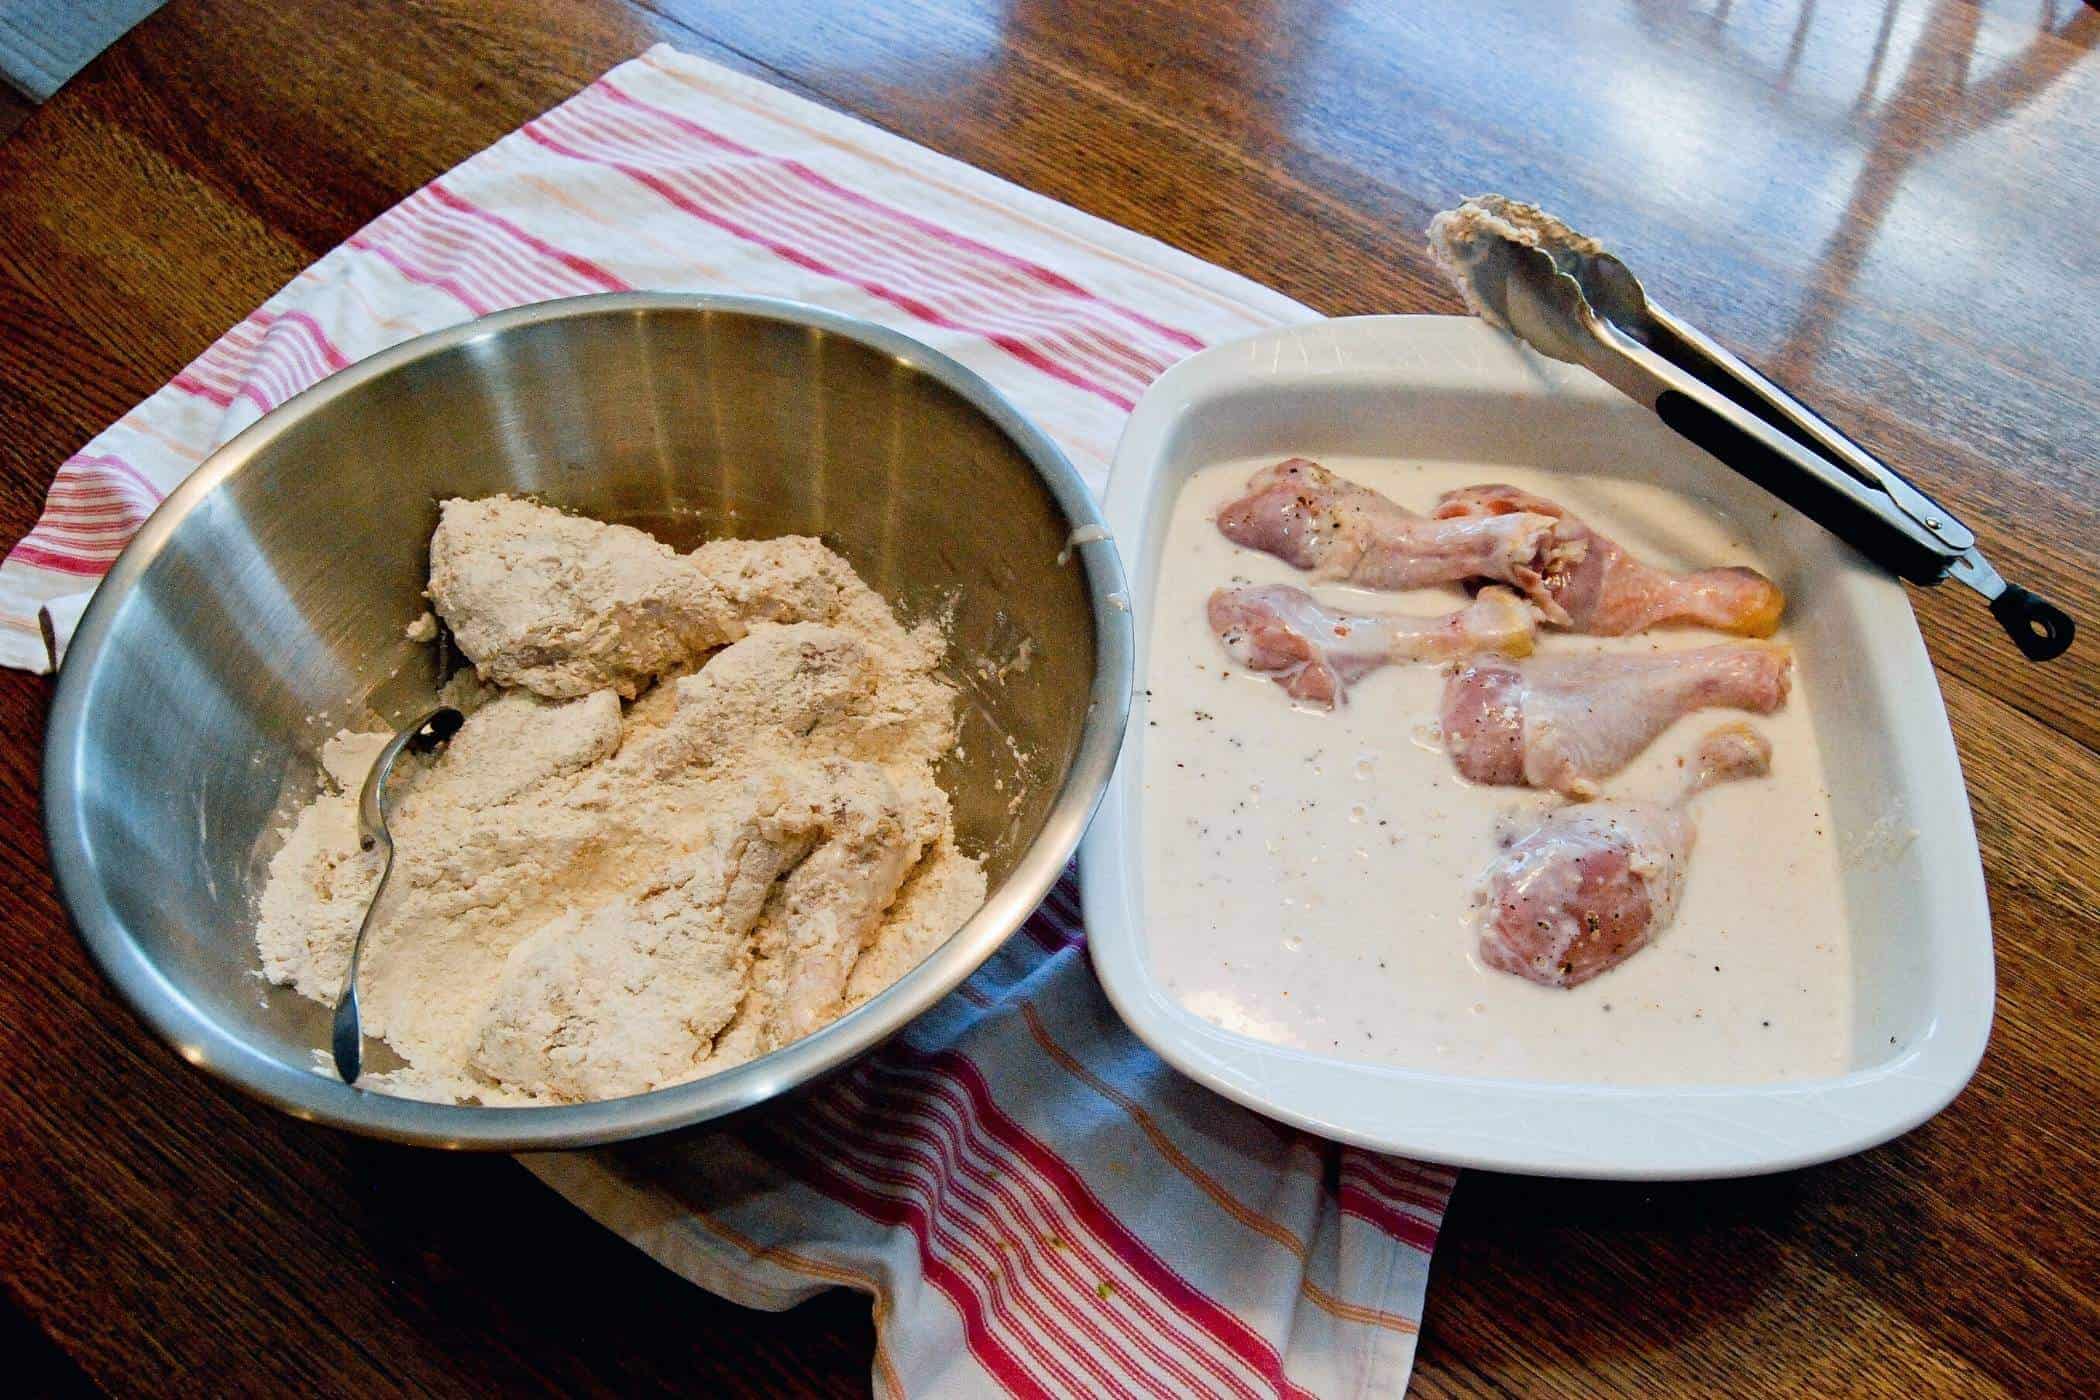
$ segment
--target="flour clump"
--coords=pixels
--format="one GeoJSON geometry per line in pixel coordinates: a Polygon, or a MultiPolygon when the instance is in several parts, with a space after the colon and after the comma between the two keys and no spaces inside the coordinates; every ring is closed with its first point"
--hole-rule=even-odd
{"type": "MultiPolygon", "coordinates": [[[[955,691],[937,675],[945,644],[934,627],[907,629],[843,559],[814,538],[714,542],[683,555],[640,531],[570,516],[526,500],[447,500],[432,545],[431,604],[474,667],[446,690],[470,715],[439,755],[404,759],[392,783],[397,870],[366,953],[361,990],[365,1024],[407,1063],[361,1083],[411,1097],[491,1104],[572,1103],[641,1093],[730,1068],[815,1031],[890,985],[953,933],[984,901],[984,871],[960,846],[933,765],[955,746],[955,691]]],[[[271,866],[259,907],[257,942],[269,980],[332,1004],[379,865],[356,839],[356,791],[386,734],[343,732],[323,749],[326,790],[301,811],[271,866]]]]}

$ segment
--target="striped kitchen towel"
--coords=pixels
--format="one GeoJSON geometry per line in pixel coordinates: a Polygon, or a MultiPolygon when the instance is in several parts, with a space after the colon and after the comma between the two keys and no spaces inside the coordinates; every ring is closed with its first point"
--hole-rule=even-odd
{"type": "Polygon", "coordinates": [[[781,1310],[835,1284],[861,1289],[874,1301],[876,1393],[1060,1396],[1398,1396],[1407,1383],[1437,1229],[1454,1177],[1449,1170],[1343,1147],[1241,1110],[1169,1068],[1123,1027],[1088,967],[1074,882],[1067,878],[1015,937],[964,985],[885,1047],[801,1096],[697,1140],[526,1158],[540,1178],[677,1272],[746,1305],[781,1310]]]}
{"type": "MultiPolygon", "coordinates": [[[[1330,1144],[1248,1113],[1172,1073],[1122,1027],[1092,979],[1069,879],[1016,937],[953,996],[848,1073],[715,1131],[604,1151],[534,1156],[527,1164],[562,1194],[694,1282],[750,1306],[779,1310],[832,1285],[869,1293],[878,1331],[874,1381],[881,1392],[1160,1396],[1397,1393],[1405,1386],[1450,1172],[1330,1144]]],[[[732,72],[660,46],[413,194],[307,270],[142,404],[58,467],[43,517],[0,563],[0,663],[41,670],[53,665],[96,582],[155,504],[209,452],[275,405],[334,370],[405,338],[513,304],[621,288],[719,290],[797,298],[894,326],[969,364],[1051,434],[1098,490],[1128,409],[1163,368],[1203,346],[1314,314],[1277,293],[732,72]]]]}

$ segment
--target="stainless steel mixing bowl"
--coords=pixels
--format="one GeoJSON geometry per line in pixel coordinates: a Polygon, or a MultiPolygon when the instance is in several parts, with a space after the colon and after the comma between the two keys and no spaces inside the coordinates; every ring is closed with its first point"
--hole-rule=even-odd
{"type": "Polygon", "coordinates": [[[608,1142],[694,1124],[768,1099],[876,1045],[957,985],[1014,931],[1056,880],[1105,786],[1128,714],[1134,646],[1120,563],[1106,540],[1061,553],[1075,528],[1100,524],[1092,499],[1058,449],[975,374],[906,336],[808,306],[739,297],[622,294],[523,307],[409,342],[356,365],[281,406],[211,457],[151,518],[95,595],[63,665],[47,733],[44,799],[52,862],[81,936],[119,991],[185,1058],[291,1113],[386,1138],[449,1147],[528,1149],[608,1142]],[[435,1105],[355,1090],[314,1067],[328,1036],[328,1009],[261,981],[252,934],[254,900],[285,815],[316,789],[319,744],[346,720],[399,720],[427,701],[436,682],[434,649],[405,641],[402,628],[421,611],[427,544],[442,496],[524,492],[561,507],[642,527],[683,548],[715,535],[820,534],[909,617],[952,608],[952,677],[964,691],[962,755],[944,769],[964,844],[985,856],[992,893],[981,912],[888,992],[818,1033],[742,1068],[642,1096],[573,1107],[519,1109],[435,1105]]]}

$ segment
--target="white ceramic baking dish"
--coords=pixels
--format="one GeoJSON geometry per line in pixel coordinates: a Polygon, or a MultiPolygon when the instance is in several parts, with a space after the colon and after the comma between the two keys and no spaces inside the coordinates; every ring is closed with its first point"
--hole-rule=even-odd
{"type": "Polygon", "coordinates": [[[1138,404],[1117,452],[1105,512],[1129,565],[1144,676],[1161,545],[1177,489],[1200,466],[1260,455],[1370,455],[1542,466],[1595,475],[1639,477],[1707,500],[1749,528],[1752,544],[1788,586],[1796,658],[1816,698],[1813,716],[1842,846],[1875,845],[1875,859],[1847,862],[1843,889],[1853,941],[1853,1061],[1841,1077],[1747,1086],[1635,1087],[1472,1078],[1349,1061],[1267,1043],[1222,1029],[1172,1001],[1151,975],[1151,942],[1185,933],[1147,920],[1143,878],[1145,700],[1141,687],[1115,778],[1081,852],[1085,911],[1095,964],[1114,1005],[1136,1033],[1179,1070],[1250,1108],[1329,1137],[1440,1162],[1554,1175],[1662,1179],[1752,1174],[1816,1163],[1877,1145],[1941,1110],[1971,1077],[1986,1044],[1995,990],[1989,912],[1968,802],[1939,690],[1903,587],[1688,444],[1586,372],[1544,360],[1476,321],[1441,316],[1333,320],[1269,333],[1201,353],[1164,374],[1138,404]]]}

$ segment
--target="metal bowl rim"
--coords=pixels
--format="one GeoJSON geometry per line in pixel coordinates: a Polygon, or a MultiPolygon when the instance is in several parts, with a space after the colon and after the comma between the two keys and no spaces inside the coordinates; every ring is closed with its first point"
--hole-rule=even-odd
{"type": "Polygon", "coordinates": [[[900,332],[829,310],[783,299],[731,295],[645,292],[572,297],[496,312],[380,351],[294,395],[209,455],[160,505],[109,570],[81,618],[60,672],[46,729],[42,790],[46,836],[60,896],[83,943],[109,980],[151,1028],[194,1065],[295,1116],[402,1143],[481,1150],[538,1150],[609,1143],[687,1127],[762,1103],[876,1046],[953,990],[1013,934],[1043,900],[1072,856],[1116,762],[1132,699],[1135,633],[1121,561],[1090,492],[1059,448],[983,378],[952,358],[900,332]],[[522,328],[577,318],[663,312],[723,313],[794,324],[853,340],[935,380],[968,401],[1011,441],[1041,480],[1071,527],[1095,527],[1103,537],[1072,550],[1083,569],[1095,631],[1094,678],[1077,750],[1041,830],[1007,878],[960,931],[884,993],[812,1035],[736,1069],[642,1095],[574,1106],[517,1108],[437,1104],[357,1090],[327,1075],[282,1065],[206,1015],[168,980],[115,913],[96,879],[81,821],[80,782],[88,694],[112,617],[190,512],[291,427],[371,381],[428,357],[522,328]]]}

